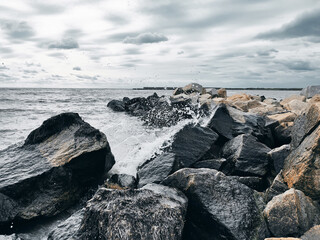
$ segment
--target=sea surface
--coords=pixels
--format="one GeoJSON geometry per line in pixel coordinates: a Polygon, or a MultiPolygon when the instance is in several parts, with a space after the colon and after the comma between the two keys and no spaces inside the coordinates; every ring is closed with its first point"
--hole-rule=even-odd
{"type": "MultiPolygon", "coordinates": [[[[206,119],[194,119],[181,122],[176,126],[159,129],[151,128],[143,125],[142,121],[135,117],[130,116],[124,113],[114,112],[106,106],[111,99],[121,99],[125,97],[133,98],[134,97],[148,96],[154,93],[154,90],[102,89],[12,89],[0,88],[0,151],[15,143],[24,141],[30,132],[41,125],[43,121],[52,116],[65,112],[78,112],[82,118],[96,128],[106,134],[108,140],[115,158],[116,163],[111,171],[115,173],[124,173],[135,175],[137,166],[149,158],[156,152],[161,151],[162,143],[171,139],[173,135],[187,123],[191,121],[205,123],[206,119]]],[[[254,95],[262,95],[280,100],[288,96],[300,93],[295,91],[266,91],[253,90],[249,91],[228,91],[229,96],[241,92],[245,92],[254,95]]],[[[169,97],[173,91],[163,90],[156,90],[159,96],[164,95],[169,97]]]]}

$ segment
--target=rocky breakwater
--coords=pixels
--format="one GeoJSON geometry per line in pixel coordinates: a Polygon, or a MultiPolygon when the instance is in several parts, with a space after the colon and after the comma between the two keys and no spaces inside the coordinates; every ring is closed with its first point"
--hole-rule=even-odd
{"type": "Polygon", "coordinates": [[[111,152],[107,139],[105,135],[82,120],[78,114],[74,113],[64,113],[46,120],[41,126],[30,133],[23,145],[14,145],[0,152],[0,228],[2,233],[7,232],[14,231],[17,226],[34,219],[38,219],[44,217],[50,217],[59,214],[77,202],[86,191],[93,185],[98,183],[102,176],[107,173],[114,163],[114,158],[111,152]]]}

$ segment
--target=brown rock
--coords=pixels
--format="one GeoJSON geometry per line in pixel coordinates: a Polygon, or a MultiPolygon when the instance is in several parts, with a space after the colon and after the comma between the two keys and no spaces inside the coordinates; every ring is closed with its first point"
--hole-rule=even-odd
{"type": "Polygon", "coordinates": [[[239,94],[236,94],[229,97],[226,99],[229,101],[235,102],[236,101],[247,101],[252,99],[250,95],[243,93],[239,94]]]}
{"type": "Polygon", "coordinates": [[[301,101],[297,99],[295,99],[283,105],[284,108],[299,115],[307,109],[308,105],[308,103],[301,101]]]}
{"type": "Polygon", "coordinates": [[[315,226],[306,232],[301,238],[301,240],[319,240],[320,238],[320,225],[316,225],[318,226],[315,226]]]}
{"type": "Polygon", "coordinates": [[[292,101],[293,100],[297,100],[302,102],[306,102],[306,98],[305,96],[297,95],[292,95],[288,97],[281,101],[280,104],[284,106],[285,105],[292,101]]]}
{"type": "Polygon", "coordinates": [[[316,94],[318,95],[315,95],[307,102],[311,104],[314,103],[320,103],[320,94],[316,94]]]}
{"type": "Polygon", "coordinates": [[[279,114],[269,115],[268,118],[270,118],[270,119],[278,121],[279,123],[288,122],[293,122],[297,116],[295,113],[291,112],[286,112],[288,113],[283,113],[279,114]]]}
{"type": "Polygon", "coordinates": [[[225,98],[227,98],[227,92],[225,88],[222,88],[217,91],[218,95],[218,97],[225,98]]]}

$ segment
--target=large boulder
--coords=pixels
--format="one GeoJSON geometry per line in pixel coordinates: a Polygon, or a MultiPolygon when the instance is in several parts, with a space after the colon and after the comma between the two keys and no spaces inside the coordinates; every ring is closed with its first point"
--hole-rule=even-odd
{"type": "Polygon", "coordinates": [[[258,142],[256,138],[249,134],[243,134],[236,137],[225,144],[222,150],[222,156],[228,160],[228,166],[226,166],[228,169],[230,174],[235,175],[246,176],[250,175],[259,176],[265,176],[269,169],[269,160],[268,153],[271,149],[262,143],[258,142]]]}
{"type": "Polygon", "coordinates": [[[275,172],[275,174],[277,174],[282,170],[284,165],[284,161],[291,151],[291,148],[289,144],[288,144],[277,148],[273,149],[269,152],[268,153],[269,156],[272,161],[275,172]]]}
{"type": "Polygon", "coordinates": [[[300,145],[289,154],[285,161],[283,170],[282,174],[285,182],[287,183],[289,188],[293,188],[293,187],[302,191],[308,196],[316,200],[320,200],[320,160],[319,154],[320,150],[320,124],[311,134],[304,139],[300,145]]]}
{"type": "Polygon", "coordinates": [[[286,109],[299,115],[307,108],[308,104],[308,103],[302,101],[295,99],[297,100],[293,100],[282,106],[286,109]]]}
{"type": "Polygon", "coordinates": [[[195,83],[191,83],[189,84],[184,87],[183,86],[183,91],[188,94],[191,93],[196,92],[201,94],[204,93],[204,88],[199,84],[195,83]]]}
{"type": "Polygon", "coordinates": [[[283,193],[288,190],[289,190],[288,186],[286,184],[283,179],[281,171],[280,172],[274,179],[271,185],[267,190],[265,196],[266,202],[269,202],[273,197],[283,193]]]}
{"type": "Polygon", "coordinates": [[[204,240],[209,239],[256,240],[256,239],[263,240],[268,234],[262,212],[264,207],[263,201],[258,193],[241,183],[231,177],[229,177],[218,171],[211,169],[194,169],[186,168],[178,171],[166,178],[163,182],[165,185],[177,188],[186,194],[189,202],[186,225],[184,231],[184,239],[200,239],[204,240]]]}
{"type": "Polygon", "coordinates": [[[120,112],[124,112],[125,110],[125,103],[123,101],[117,100],[111,100],[107,105],[107,107],[111,108],[114,111],[120,112]]]}
{"type": "Polygon", "coordinates": [[[189,167],[198,161],[209,151],[213,149],[213,147],[218,139],[218,135],[211,129],[199,126],[187,125],[177,133],[175,135],[173,139],[172,145],[166,148],[163,153],[154,158],[148,160],[138,168],[139,187],[151,182],[159,183],[166,177],[177,170],[185,167],[189,167]]]}
{"type": "Polygon", "coordinates": [[[312,98],[314,95],[319,94],[320,94],[320,85],[316,85],[314,86],[309,86],[303,89],[302,90],[300,94],[303,96],[305,96],[307,98],[312,98]]]}
{"type": "Polygon", "coordinates": [[[215,107],[212,111],[211,118],[207,126],[212,129],[219,134],[222,138],[226,140],[230,140],[239,135],[244,134],[251,134],[270,147],[274,145],[272,134],[270,129],[265,127],[266,125],[266,120],[264,117],[254,114],[246,113],[241,111],[225,105],[226,104],[221,103],[215,107]]]}
{"type": "Polygon", "coordinates": [[[301,240],[319,240],[320,238],[320,225],[318,225],[313,227],[305,233],[301,238],[301,240]]]}
{"type": "Polygon", "coordinates": [[[264,211],[264,215],[267,221],[268,227],[272,234],[277,237],[286,237],[284,236],[298,237],[315,225],[319,224],[320,216],[318,210],[309,197],[305,196],[303,192],[296,190],[292,188],[284,193],[276,196],[268,203],[264,211]]]}
{"type": "Polygon", "coordinates": [[[218,96],[220,98],[227,98],[227,92],[225,88],[221,88],[217,90],[218,96]]]}
{"type": "Polygon", "coordinates": [[[296,100],[302,102],[306,102],[306,98],[305,96],[297,95],[292,95],[286,98],[281,101],[280,102],[281,105],[284,106],[294,100],[296,100]]]}
{"type": "Polygon", "coordinates": [[[0,225],[3,225],[2,230],[6,229],[8,223],[25,221],[36,218],[53,216],[63,211],[77,201],[88,188],[99,181],[104,174],[112,167],[115,162],[105,135],[82,120],[78,114],[74,113],[63,113],[47,120],[38,128],[31,132],[22,146],[14,145],[4,150],[0,151],[0,203],[0,225]]]}
{"type": "Polygon", "coordinates": [[[121,239],[125,240],[138,239],[145,240],[152,239],[156,240],[165,239],[181,239],[182,231],[184,227],[185,216],[187,209],[187,199],[181,192],[171,188],[159,185],[147,185],[145,188],[136,190],[112,190],[104,188],[100,188],[92,199],[87,204],[82,222],[76,237],[76,239],[106,239],[110,240],[121,239]]]}

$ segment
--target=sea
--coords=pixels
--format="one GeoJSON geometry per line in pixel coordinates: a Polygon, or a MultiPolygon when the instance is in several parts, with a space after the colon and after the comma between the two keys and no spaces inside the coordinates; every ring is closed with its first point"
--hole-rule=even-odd
{"type": "MultiPolygon", "coordinates": [[[[111,171],[113,173],[122,173],[135,175],[138,166],[154,154],[160,151],[163,143],[170,140],[174,134],[182,128],[186,123],[195,122],[205,125],[206,119],[192,119],[183,121],[175,126],[162,128],[154,128],[145,126],[141,120],[136,117],[130,116],[122,112],[115,112],[107,107],[108,102],[114,99],[141,97],[147,97],[155,92],[160,96],[164,95],[168,97],[172,94],[172,90],[156,90],[108,89],[69,89],[17,88],[12,89],[6,88],[0,88],[0,150],[3,150],[9,146],[16,143],[23,142],[31,131],[41,125],[43,121],[55,115],[65,112],[77,112],[86,121],[91,125],[106,134],[109,143],[116,162],[111,171]]],[[[242,92],[254,95],[263,95],[267,98],[274,98],[280,100],[291,95],[300,93],[296,91],[248,90],[227,91],[228,96],[242,92]]]]}

